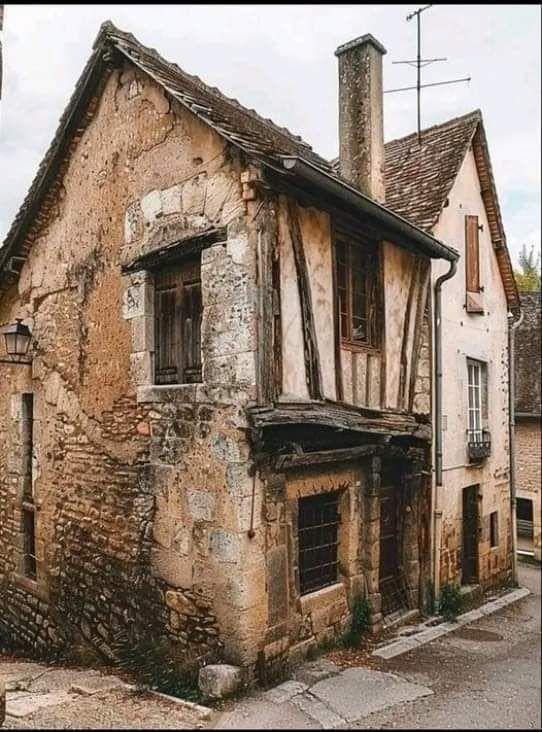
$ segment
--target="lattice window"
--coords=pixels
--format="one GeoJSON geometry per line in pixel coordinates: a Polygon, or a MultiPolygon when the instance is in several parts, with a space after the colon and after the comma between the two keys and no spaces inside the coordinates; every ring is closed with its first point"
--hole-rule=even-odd
{"type": "Polygon", "coordinates": [[[194,383],[201,382],[201,327],[202,309],[200,259],[187,262],[177,267],[157,273],[155,277],[155,380],[157,384],[194,383]]]}
{"type": "Polygon", "coordinates": [[[333,492],[300,499],[298,520],[299,558],[300,590],[302,595],[333,584],[337,581],[338,563],[338,537],[339,517],[338,508],[339,492],[333,492]]]}
{"type": "Polygon", "coordinates": [[[351,346],[378,347],[379,339],[379,330],[383,324],[380,317],[379,296],[379,270],[378,249],[375,243],[364,238],[358,233],[335,226],[335,253],[336,263],[338,311],[341,342],[351,346]]]}

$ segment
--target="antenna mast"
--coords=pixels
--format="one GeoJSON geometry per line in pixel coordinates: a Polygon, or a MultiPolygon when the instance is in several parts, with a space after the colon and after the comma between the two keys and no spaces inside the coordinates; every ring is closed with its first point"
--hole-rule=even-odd
{"type": "Polygon", "coordinates": [[[422,12],[433,6],[429,4],[418,9],[407,15],[406,20],[409,21],[416,17],[417,25],[417,57],[415,61],[409,60],[391,62],[394,64],[406,64],[417,67],[417,81],[415,86],[405,87],[389,90],[387,90],[383,93],[391,93],[416,89],[417,93],[417,124],[418,144],[421,145],[421,89],[428,87],[465,82],[469,82],[471,77],[441,82],[437,82],[428,84],[421,84],[421,68],[432,63],[447,60],[446,58],[441,58],[421,59],[421,28],[420,17],[422,12]]]}

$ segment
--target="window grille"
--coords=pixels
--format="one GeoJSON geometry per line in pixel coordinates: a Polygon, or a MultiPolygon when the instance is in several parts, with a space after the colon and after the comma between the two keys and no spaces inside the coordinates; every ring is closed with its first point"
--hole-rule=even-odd
{"type": "Polygon", "coordinates": [[[338,561],[337,557],[339,517],[338,508],[339,493],[335,492],[299,499],[298,529],[299,535],[299,555],[300,589],[302,595],[333,584],[337,581],[338,561]]]}

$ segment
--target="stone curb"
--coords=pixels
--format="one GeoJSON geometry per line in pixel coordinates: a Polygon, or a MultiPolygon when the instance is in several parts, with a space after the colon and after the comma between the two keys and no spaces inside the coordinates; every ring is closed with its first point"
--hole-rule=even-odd
{"type": "Polygon", "coordinates": [[[407,652],[449,633],[458,628],[495,612],[529,595],[531,591],[526,588],[518,588],[497,599],[487,603],[475,609],[458,616],[457,621],[444,623],[440,625],[428,628],[415,635],[398,639],[374,651],[372,655],[385,659],[389,659],[407,652]]]}
{"type": "Polygon", "coordinates": [[[152,690],[147,690],[153,695],[174,703],[198,715],[203,720],[208,720],[211,718],[213,711],[212,709],[196,703],[185,700],[152,690]]]}

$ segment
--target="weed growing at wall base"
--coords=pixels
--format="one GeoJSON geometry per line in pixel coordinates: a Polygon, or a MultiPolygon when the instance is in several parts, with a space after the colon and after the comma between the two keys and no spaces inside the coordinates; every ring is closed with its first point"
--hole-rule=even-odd
{"type": "Polygon", "coordinates": [[[455,620],[462,611],[463,607],[463,598],[461,594],[460,588],[458,585],[444,584],[441,589],[439,608],[440,614],[448,621],[455,620]]]}

